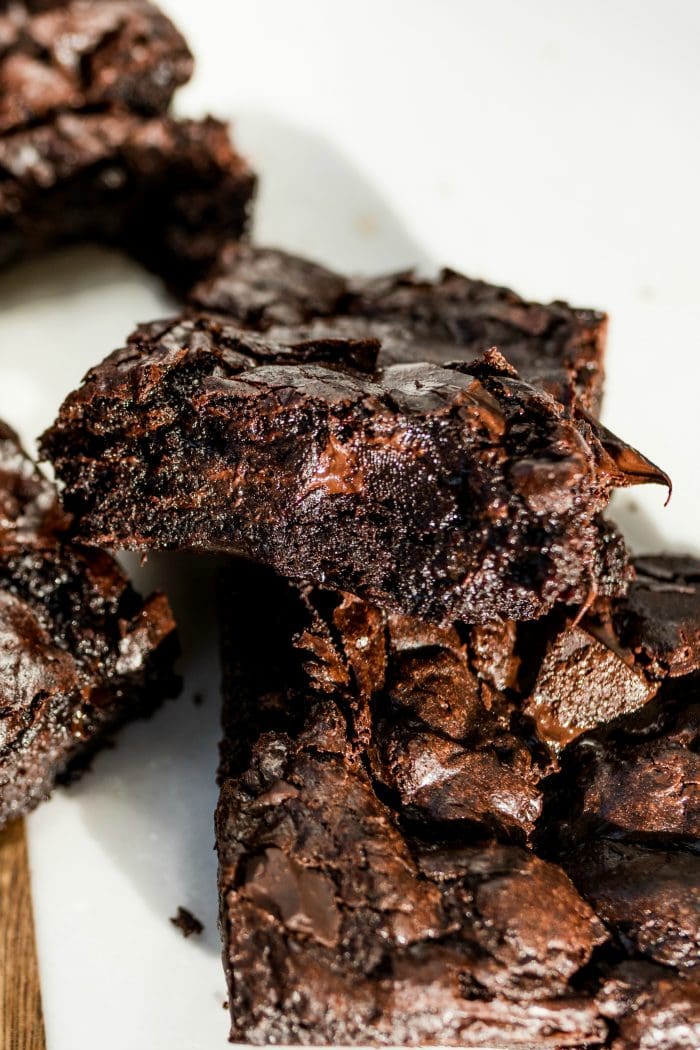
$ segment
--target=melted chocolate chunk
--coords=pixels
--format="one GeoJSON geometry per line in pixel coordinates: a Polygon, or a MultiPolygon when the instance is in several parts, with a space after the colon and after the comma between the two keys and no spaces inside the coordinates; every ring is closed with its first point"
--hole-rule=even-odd
{"type": "MultiPolygon", "coordinates": [[[[627,595],[616,599],[599,599],[580,623],[578,618],[561,623],[561,611],[555,611],[549,622],[536,628],[540,643],[544,638],[545,650],[542,660],[528,659],[529,674],[537,666],[534,682],[530,685],[523,709],[532,717],[542,738],[556,753],[589,730],[627,717],[651,702],[665,681],[686,676],[700,667],[700,591],[695,582],[700,579],[700,563],[696,559],[662,555],[637,558],[634,562],[636,576],[627,595]]],[[[639,760],[644,762],[650,777],[651,752],[639,760]]],[[[689,678],[680,689],[696,691],[696,687],[689,678]]],[[[651,789],[653,778],[643,785],[651,789]]],[[[622,774],[624,759],[618,771],[622,774]]]]}
{"type": "Polygon", "coordinates": [[[658,688],[658,683],[649,681],[644,673],[626,660],[585,626],[573,624],[565,627],[549,644],[533,690],[524,708],[533,718],[543,738],[556,752],[587,730],[641,707],[651,700],[658,688]]]}
{"type": "Polygon", "coordinates": [[[506,739],[510,702],[499,690],[515,671],[514,631],[439,627],[383,613],[356,598],[310,587],[296,587],[254,566],[240,565],[225,582],[224,640],[225,704],[217,835],[222,933],[234,1040],[254,1043],[574,1046],[603,1043],[608,1029],[592,997],[581,990],[580,981],[597,947],[607,939],[604,928],[561,869],[514,844],[483,837],[486,827],[507,839],[530,823],[533,815],[517,816],[531,785],[506,739]],[[453,796],[460,812],[443,811],[444,784],[434,776],[435,757],[443,743],[456,754],[491,755],[490,776],[470,784],[466,772],[453,796]],[[403,799],[401,783],[390,783],[383,755],[397,725],[414,732],[411,748],[395,751],[396,770],[423,765],[422,798],[403,799]]]}
{"type": "Polygon", "coordinates": [[[511,291],[445,269],[436,281],[424,281],[409,272],[368,279],[348,279],[321,266],[278,250],[236,244],[225,247],[211,275],[193,290],[192,300],[199,308],[225,313],[282,341],[377,339],[381,345],[379,365],[429,361],[443,364],[457,359],[468,361],[495,345],[524,378],[550,392],[559,400],[568,400],[572,386],[584,407],[596,411],[601,398],[607,317],[595,311],[574,309],[559,301],[548,305],[527,302],[511,291]]]}
{"type": "Polygon", "coordinates": [[[28,811],[48,795],[57,780],[70,779],[74,770],[85,768],[87,758],[122,721],[149,713],[178,687],[171,667],[176,650],[173,619],[165,597],[156,593],[144,601],[131,588],[117,564],[104,553],[77,547],[64,537],[67,520],[59,508],[53,488],[24,455],[12,430],[0,423],[0,824],[28,811]]]}
{"type": "Polygon", "coordinates": [[[134,549],[168,548],[217,550],[260,560],[286,575],[336,587],[399,612],[445,623],[458,619],[472,623],[539,617],[559,601],[582,603],[593,589],[618,593],[626,587],[627,571],[602,551],[607,530],[598,520],[613,487],[666,478],[637,452],[635,473],[622,471],[604,432],[573,408],[567,409],[519,379],[495,350],[471,365],[406,364],[373,370],[366,357],[368,345],[344,342],[278,343],[219,316],[202,314],[139,327],[128,345],[91,371],[80,389],[69,396],[42,446],[64,484],[65,505],[76,515],[81,537],[91,543],[134,549]]]}

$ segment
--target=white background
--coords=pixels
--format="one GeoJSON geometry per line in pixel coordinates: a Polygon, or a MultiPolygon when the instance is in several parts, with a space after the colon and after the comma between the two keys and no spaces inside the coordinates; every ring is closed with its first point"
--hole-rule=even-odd
{"type": "MultiPolygon", "coordinates": [[[[164,5],[189,36],[198,58],[198,74],[177,102],[181,113],[233,116],[238,141],[260,171],[262,183],[256,227],[259,239],[308,252],[332,264],[368,271],[410,264],[444,263],[516,288],[529,296],[606,308],[612,314],[604,420],[663,466],[676,483],[672,504],[664,511],[662,489],[634,490],[617,501],[616,511],[636,549],[700,549],[697,529],[700,507],[697,479],[700,330],[700,4],[695,0],[587,0],[482,0],[356,0],[351,5],[319,0],[171,0],[164,5]]],[[[218,671],[210,585],[217,568],[200,559],[154,558],[145,575],[167,585],[183,624],[185,692],[150,722],[129,728],[78,787],[60,793],[29,820],[34,896],[49,1050],[224,1050],[227,1026],[216,930],[212,815],[218,708],[218,671]],[[207,925],[203,939],[185,941],[167,922],[180,903],[191,908],[207,925]]],[[[31,439],[51,421],[60,400],[93,362],[121,343],[134,324],[170,309],[159,283],[122,259],[86,248],[28,264],[0,277],[0,413],[31,439]]]]}

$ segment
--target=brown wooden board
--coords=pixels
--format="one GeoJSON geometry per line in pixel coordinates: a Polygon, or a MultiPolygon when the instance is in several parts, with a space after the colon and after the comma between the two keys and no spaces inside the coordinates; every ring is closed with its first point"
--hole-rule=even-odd
{"type": "Polygon", "coordinates": [[[0,832],[0,1047],[4,1050],[45,1050],[45,1043],[39,978],[36,953],[25,830],[23,821],[15,821],[0,832]]]}

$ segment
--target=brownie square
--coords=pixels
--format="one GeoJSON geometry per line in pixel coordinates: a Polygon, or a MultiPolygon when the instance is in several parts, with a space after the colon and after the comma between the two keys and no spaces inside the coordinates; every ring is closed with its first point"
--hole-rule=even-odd
{"type": "MultiPolygon", "coordinates": [[[[224,729],[217,822],[221,930],[234,1042],[392,1045],[603,1045],[628,1050],[645,1023],[654,1027],[655,1047],[691,1046],[700,1026],[697,954],[700,937],[700,785],[697,675],[674,675],[676,649],[694,667],[696,655],[687,645],[700,604],[687,583],[676,595],[684,610],[674,649],[666,619],[651,628],[657,593],[647,587],[641,558],[640,576],[628,598],[599,601],[576,625],[563,609],[538,623],[438,626],[376,608],[346,593],[287,582],[249,563],[237,566],[223,582],[224,729]],[[546,735],[532,712],[532,688],[545,666],[556,696],[550,657],[573,639],[588,651],[579,686],[608,701],[583,704],[586,716],[568,743],[546,735]],[[644,648],[625,650],[613,624],[626,624],[628,609],[647,623],[644,648]],[[630,707],[628,685],[611,657],[650,687],[630,707]],[[664,652],[664,672],[648,653],[664,652]]],[[[655,574],[667,576],[677,560],[657,557],[655,574]]],[[[696,562],[684,558],[685,581],[695,578],[696,562]]],[[[561,683],[567,683],[570,667],[560,664],[561,683]]]]}
{"type": "Polygon", "coordinates": [[[55,491],[21,450],[15,434],[4,424],[0,424],[0,757],[0,824],[29,811],[49,794],[56,782],[73,776],[113,730],[126,720],[149,713],[179,688],[171,666],[177,651],[174,622],[166,599],[161,593],[140,599],[115,561],[102,552],[81,548],[65,537],[66,519],[57,502],[55,491]]]}
{"type": "Polygon", "coordinates": [[[42,446],[64,485],[65,505],[76,517],[81,537],[91,543],[129,549],[174,548],[228,552],[264,562],[286,576],[326,584],[406,614],[445,623],[537,618],[558,602],[581,603],[597,591],[619,593],[627,585],[627,570],[599,519],[614,486],[667,481],[664,474],[573,405],[565,407],[519,377],[496,350],[471,363],[377,365],[381,342],[338,338],[279,342],[217,314],[187,313],[177,318],[139,327],[125,347],[91,370],[81,388],[68,397],[42,446]]]}

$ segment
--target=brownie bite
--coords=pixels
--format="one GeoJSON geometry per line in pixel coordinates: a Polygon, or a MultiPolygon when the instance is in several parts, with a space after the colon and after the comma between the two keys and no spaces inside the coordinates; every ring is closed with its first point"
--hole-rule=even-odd
{"type": "Polygon", "coordinates": [[[67,521],[59,507],[53,487],[42,477],[21,449],[14,433],[4,424],[0,424],[0,741],[0,824],[27,812],[48,796],[55,783],[76,774],[113,729],[128,719],[150,713],[164,698],[175,695],[179,685],[171,667],[177,651],[175,628],[167,600],[160,593],[141,600],[116,563],[105,553],[81,548],[63,537],[67,521]]]}
{"type": "Polygon", "coordinates": [[[382,343],[340,339],[279,342],[218,315],[199,313],[141,326],[123,348],[90,371],[82,386],[69,396],[41,445],[64,485],[63,496],[84,541],[127,549],[179,548],[228,552],[264,562],[284,575],[343,589],[391,610],[443,623],[540,617],[557,602],[579,603],[597,591],[620,593],[628,584],[625,565],[610,574],[610,558],[600,552],[606,530],[598,518],[614,487],[669,480],[647,460],[573,406],[565,407],[519,377],[496,350],[471,363],[377,365],[382,343]]]}
{"type": "Polygon", "coordinates": [[[51,248],[88,240],[125,251],[181,292],[208,271],[225,241],[245,233],[256,178],[233,146],[226,125],[216,120],[177,120],[167,112],[174,90],[191,75],[192,59],[183,37],[158,9],[144,0],[74,0],[66,3],[30,5],[14,3],[0,10],[0,266],[51,248]]]}
{"type": "Polygon", "coordinates": [[[250,1043],[575,1046],[603,1043],[608,1029],[593,998],[584,991],[583,972],[607,934],[560,868],[519,846],[530,826],[534,758],[511,738],[506,690],[517,672],[511,634],[434,628],[380,612],[349,596],[292,585],[257,567],[242,565],[226,580],[223,613],[225,696],[220,798],[216,821],[220,871],[220,915],[232,1021],[231,1040],[250,1043]],[[386,763],[386,739],[397,724],[419,733],[421,769],[404,749],[386,763]],[[440,751],[446,740],[456,755],[493,753],[488,775],[474,778],[465,797],[469,774],[440,751]],[[417,796],[400,781],[403,766],[412,785],[419,774],[425,792],[417,796]],[[444,804],[452,781],[454,806],[444,804]]]}
{"type": "Polygon", "coordinates": [[[582,406],[595,413],[599,409],[603,380],[603,361],[607,324],[605,314],[556,302],[546,305],[526,301],[512,291],[444,269],[436,281],[420,280],[412,271],[367,279],[347,278],[308,260],[278,250],[234,243],[224,248],[211,275],[195,287],[190,298],[197,307],[227,314],[240,322],[283,340],[307,338],[379,339],[380,343],[379,366],[404,362],[470,360],[495,345],[522,377],[565,401],[574,391],[582,406]]]}

